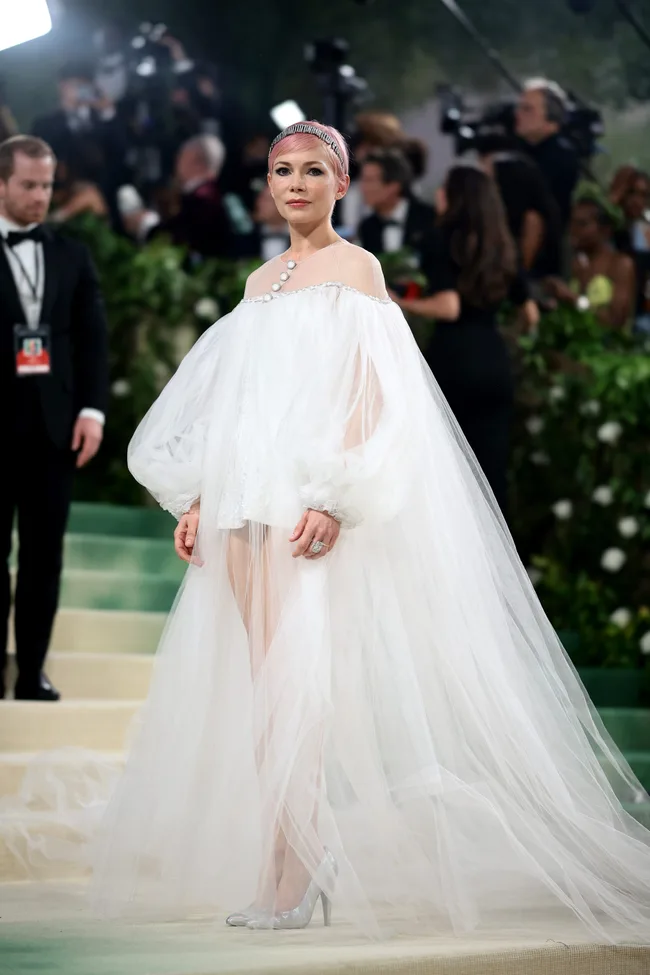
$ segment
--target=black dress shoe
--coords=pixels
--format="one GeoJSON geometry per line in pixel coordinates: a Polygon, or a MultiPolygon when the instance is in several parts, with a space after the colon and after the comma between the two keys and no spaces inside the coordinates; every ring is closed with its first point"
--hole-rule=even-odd
{"type": "Polygon", "coordinates": [[[60,694],[53,686],[45,675],[41,674],[37,683],[24,683],[19,679],[16,685],[13,697],[17,700],[56,701],[60,700],[60,694]]]}

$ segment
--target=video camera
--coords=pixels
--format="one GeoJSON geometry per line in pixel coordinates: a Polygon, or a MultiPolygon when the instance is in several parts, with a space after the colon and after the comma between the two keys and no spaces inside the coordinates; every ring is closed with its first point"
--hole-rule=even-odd
{"type": "MultiPolygon", "coordinates": [[[[516,101],[512,99],[503,100],[489,105],[479,113],[467,108],[458,90],[450,86],[444,86],[439,91],[440,104],[440,132],[454,137],[456,154],[461,155],[472,150],[482,153],[511,150],[517,147],[517,139],[515,131],[515,115],[516,101]]],[[[571,144],[579,158],[583,160],[590,159],[598,150],[598,141],[604,132],[603,118],[599,111],[587,105],[572,95],[568,93],[567,116],[561,133],[571,144]]]]}
{"type": "Polygon", "coordinates": [[[350,121],[349,114],[351,109],[355,108],[367,101],[372,97],[366,80],[357,75],[353,66],[348,63],[349,45],[347,41],[341,38],[312,41],[305,46],[304,53],[305,59],[314,75],[323,98],[323,121],[344,132],[348,131],[350,121]]]}

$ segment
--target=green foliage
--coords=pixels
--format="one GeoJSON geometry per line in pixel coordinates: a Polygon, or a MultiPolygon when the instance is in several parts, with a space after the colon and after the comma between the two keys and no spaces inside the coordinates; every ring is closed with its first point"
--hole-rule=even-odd
{"type": "Polygon", "coordinates": [[[564,308],[543,318],[538,337],[520,340],[520,372],[512,472],[512,527],[522,555],[539,575],[538,593],[556,628],[575,631],[580,635],[580,665],[641,666],[640,640],[650,629],[650,473],[647,456],[650,434],[650,361],[646,349],[627,336],[606,331],[593,316],[564,308]]]}

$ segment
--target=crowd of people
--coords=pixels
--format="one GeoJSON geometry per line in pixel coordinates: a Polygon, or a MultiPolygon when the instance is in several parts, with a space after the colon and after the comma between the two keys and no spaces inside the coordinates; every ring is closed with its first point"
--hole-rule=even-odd
{"type": "MultiPolygon", "coordinates": [[[[190,61],[177,39],[166,34],[157,43],[169,56],[168,85],[161,90],[132,93],[113,53],[95,61],[67,63],[58,78],[59,109],[34,121],[31,131],[51,146],[58,162],[50,219],[63,222],[83,212],[107,219],[115,230],[142,244],[163,233],[187,248],[193,260],[215,257],[269,259],[286,250],[289,231],[270,198],[266,182],[267,154],[273,131],[246,132],[224,96],[213,66],[190,61]]],[[[580,185],[580,160],[564,133],[567,111],[565,94],[551,81],[535,78],[526,84],[515,112],[515,138],[484,139],[473,160],[496,183],[509,234],[513,237],[532,298],[546,306],[561,302],[593,307],[605,325],[616,328],[650,328],[650,222],[650,178],[630,165],[616,172],[608,194],[580,185]]],[[[421,191],[428,164],[426,144],[406,135],[397,116],[376,110],[356,115],[351,138],[351,188],[335,210],[334,222],[340,234],[376,254],[411,250],[429,276],[428,255],[434,250],[440,206],[421,191]]],[[[16,128],[6,105],[0,118],[0,133],[7,138],[16,128]]]]}

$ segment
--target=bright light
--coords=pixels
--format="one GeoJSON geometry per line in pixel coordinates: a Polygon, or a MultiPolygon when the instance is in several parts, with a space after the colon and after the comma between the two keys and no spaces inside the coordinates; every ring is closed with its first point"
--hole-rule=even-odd
{"type": "Polygon", "coordinates": [[[281,130],[297,122],[303,121],[307,118],[297,103],[293,100],[287,100],[275,106],[270,112],[272,118],[277,127],[281,130]]]}
{"type": "Polygon", "coordinates": [[[44,35],[52,29],[52,21],[46,0],[0,0],[0,50],[4,50],[44,35]]]}
{"type": "Polygon", "coordinates": [[[138,65],[136,69],[137,74],[143,77],[152,77],[156,72],[156,63],[153,57],[149,56],[144,58],[138,65]]]}

